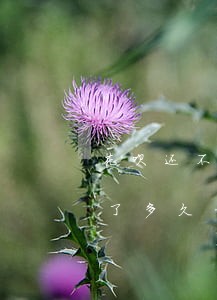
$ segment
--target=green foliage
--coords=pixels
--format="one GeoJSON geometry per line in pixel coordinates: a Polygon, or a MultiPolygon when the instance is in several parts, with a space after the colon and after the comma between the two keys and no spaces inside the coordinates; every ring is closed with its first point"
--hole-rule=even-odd
{"type": "Polygon", "coordinates": [[[79,256],[83,258],[87,261],[88,266],[85,278],[80,282],[76,285],[76,289],[83,285],[91,284],[93,280],[96,284],[96,288],[98,289],[103,286],[108,286],[114,295],[114,291],[113,289],[115,286],[110,283],[107,278],[106,269],[107,264],[111,264],[117,266],[111,258],[105,254],[105,247],[99,248],[96,243],[90,243],[85,233],[86,227],[80,227],[77,223],[76,218],[72,212],[65,211],[64,213],[60,210],[62,217],[59,221],[64,223],[68,230],[68,233],[59,237],[58,239],[67,239],[73,242],[78,248],[76,249],[63,249],[59,251],[53,252],[55,253],[66,254],[71,256],[75,256],[75,255],[79,256]]]}

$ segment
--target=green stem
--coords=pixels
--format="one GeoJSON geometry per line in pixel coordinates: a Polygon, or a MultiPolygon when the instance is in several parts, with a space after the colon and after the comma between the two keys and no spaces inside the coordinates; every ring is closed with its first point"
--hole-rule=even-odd
{"type": "Polygon", "coordinates": [[[91,283],[90,289],[91,291],[91,300],[98,300],[101,299],[97,296],[99,296],[98,289],[96,285],[94,279],[91,283]]]}
{"type": "MultiPolygon", "coordinates": [[[[97,214],[97,210],[99,206],[98,196],[99,196],[101,177],[98,176],[96,172],[95,166],[97,162],[97,158],[83,160],[83,169],[85,176],[85,185],[87,189],[86,195],[87,219],[88,225],[88,229],[87,233],[89,242],[91,243],[95,242],[97,248],[96,240],[99,236],[97,230],[99,226],[98,221],[97,214]]],[[[100,291],[97,283],[98,277],[97,279],[95,275],[93,269],[91,269],[91,282],[90,286],[91,296],[91,300],[100,300],[100,291]]]]}

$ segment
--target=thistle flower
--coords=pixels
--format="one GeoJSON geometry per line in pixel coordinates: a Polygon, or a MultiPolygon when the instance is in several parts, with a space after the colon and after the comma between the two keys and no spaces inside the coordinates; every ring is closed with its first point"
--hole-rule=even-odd
{"type": "Polygon", "coordinates": [[[57,255],[53,256],[41,266],[39,273],[39,284],[42,294],[46,299],[53,300],[61,299],[59,300],[90,300],[90,292],[88,286],[82,286],[72,294],[75,285],[85,277],[86,269],[86,265],[79,263],[76,258],[63,255],[57,255]]]}
{"type": "Polygon", "coordinates": [[[85,137],[85,142],[90,141],[91,146],[95,145],[99,146],[108,141],[120,140],[120,136],[123,134],[130,133],[134,128],[134,124],[139,116],[136,112],[136,106],[134,103],[134,97],[130,94],[130,90],[122,90],[119,84],[113,84],[111,80],[94,80],[82,79],[79,87],[73,79],[73,85],[74,91],[69,90],[68,94],[65,94],[63,105],[66,112],[65,119],[71,121],[72,121],[72,131],[76,136],[78,140],[80,135],[81,136],[85,137]]]}

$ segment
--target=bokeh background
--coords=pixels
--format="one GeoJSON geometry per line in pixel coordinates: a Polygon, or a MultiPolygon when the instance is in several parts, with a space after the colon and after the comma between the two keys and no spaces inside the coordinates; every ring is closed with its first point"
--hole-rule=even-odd
{"type": "MultiPolygon", "coordinates": [[[[61,248],[65,244],[49,241],[64,232],[64,228],[52,221],[59,216],[57,207],[74,211],[78,215],[84,213],[82,207],[72,205],[82,192],[78,189],[81,179],[79,157],[70,144],[68,137],[68,127],[62,116],[63,110],[61,104],[65,90],[69,89],[73,77],[79,82],[81,76],[108,76],[126,88],[131,88],[139,105],[163,96],[175,102],[194,102],[203,109],[217,112],[217,10],[216,1],[179,0],[127,0],[123,1],[111,0],[49,0],[0,0],[0,187],[0,299],[42,299],[37,282],[38,269],[47,257],[47,253],[61,248]]],[[[216,253],[201,251],[201,246],[209,242],[211,230],[205,223],[208,219],[215,217],[216,197],[211,197],[216,190],[216,183],[205,184],[206,178],[215,172],[216,163],[212,161],[206,169],[193,171],[198,161],[197,155],[186,165],[186,154],[178,148],[172,149],[179,166],[168,166],[164,164],[166,152],[145,144],[135,151],[135,155],[143,152],[146,165],[143,170],[144,178],[125,176],[119,177],[120,185],[116,184],[110,179],[103,180],[104,188],[111,199],[104,203],[103,217],[108,226],[103,233],[111,237],[107,251],[123,269],[108,268],[110,280],[118,286],[116,292],[119,299],[147,300],[152,299],[216,299],[217,290],[215,266],[211,259],[216,253]],[[187,206],[187,211],[193,217],[179,216],[182,203],[187,206]],[[156,209],[148,219],[146,208],[150,201],[156,209]],[[114,216],[111,205],[120,204],[118,216],[114,216]]],[[[216,151],[217,132],[215,123],[207,120],[194,120],[190,117],[157,112],[146,112],[137,126],[141,127],[151,122],[163,123],[164,127],[152,137],[152,141],[162,141],[170,143],[175,140],[196,143],[216,151]]],[[[114,299],[108,290],[107,299],[114,299]]]]}

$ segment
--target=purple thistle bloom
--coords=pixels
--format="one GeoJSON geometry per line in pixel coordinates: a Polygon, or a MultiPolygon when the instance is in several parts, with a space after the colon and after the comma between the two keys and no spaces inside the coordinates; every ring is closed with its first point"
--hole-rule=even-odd
{"type": "Polygon", "coordinates": [[[42,294],[46,300],[48,299],[51,300],[90,300],[90,291],[87,286],[83,286],[78,289],[72,294],[71,294],[76,284],[78,284],[81,280],[85,278],[86,269],[86,265],[79,263],[76,258],[63,255],[57,255],[53,256],[41,266],[39,273],[39,284],[42,294]]]}
{"type": "Polygon", "coordinates": [[[72,127],[73,132],[77,134],[77,137],[81,136],[85,136],[87,141],[91,141],[92,144],[96,144],[97,146],[108,140],[112,141],[119,140],[122,134],[129,133],[134,129],[134,124],[139,116],[136,112],[136,106],[134,103],[134,97],[130,94],[130,90],[122,90],[118,84],[113,84],[111,80],[95,80],[81,79],[81,86],[77,86],[75,81],[73,80],[74,91],[69,90],[68,94],[65,95],[63,106],[67,114],[64,117],[65,119],[73,122],[72,127]]]}

